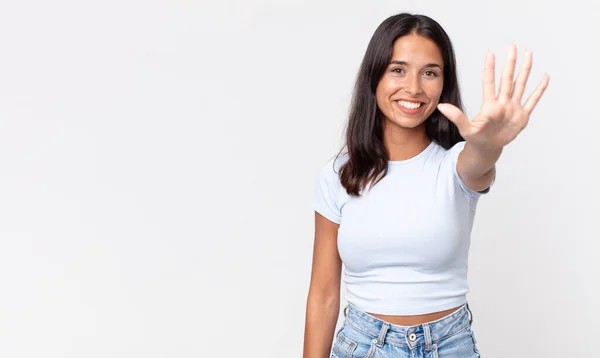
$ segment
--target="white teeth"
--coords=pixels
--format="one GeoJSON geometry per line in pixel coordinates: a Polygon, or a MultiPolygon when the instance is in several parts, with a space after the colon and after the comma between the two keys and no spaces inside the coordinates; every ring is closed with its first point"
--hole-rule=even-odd
{"type": "Polygon", "coordinates": [[[397,103],[401,105],[403,107],[409,109],[415,109],[419,108],[422,104],[423,103],[417,103],[402,101],[397,101],[397,103]]]}

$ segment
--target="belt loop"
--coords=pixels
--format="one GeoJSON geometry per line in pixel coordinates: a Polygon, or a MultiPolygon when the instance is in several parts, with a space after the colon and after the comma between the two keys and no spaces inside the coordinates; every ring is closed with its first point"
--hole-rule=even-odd
{"type": "Polygon", "coordinates": [[[387,335],[387,331],[389,330],[390,324],[384,321],[378,337],[377,339],[373,340],[373,343],[377,345],[380,349],[384,344],[386,335],[387,335]]]}
{"type": "Polygon", "coordinates": [[[429,324],[425,323],[423,326],[425,342],[425,349],[428,351],[432,349],[432,338],[429,324]]]}

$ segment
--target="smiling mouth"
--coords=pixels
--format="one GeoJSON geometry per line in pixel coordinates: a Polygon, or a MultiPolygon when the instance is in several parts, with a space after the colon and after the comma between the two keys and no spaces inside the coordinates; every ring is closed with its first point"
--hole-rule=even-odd
{"type": "Polygon", "coordinates": [[[425,103],[420,102],[418,103],[399,100],[400,101],[395,101],[402,107],[410,110],[414,110],[419,108],[425,103]]]}
{"type": "Polygon", "coordinates": [[[398,109],[406,115],[410,115],[411,116],[415,115],[419,115],[423,112],[425,107],[424,104],[426,103],[418,102],[409,102],[401,100],[397,100],[399,101],[395,101],[398,107],[398,109]]]}

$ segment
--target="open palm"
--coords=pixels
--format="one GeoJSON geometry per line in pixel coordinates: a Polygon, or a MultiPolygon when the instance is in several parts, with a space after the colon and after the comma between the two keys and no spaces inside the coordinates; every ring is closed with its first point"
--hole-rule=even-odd
{"type": "Polygon", "coordinates": [[[532,65],[532,56],[531,52],[526,51],[523,67],[514,83],[513,79],[516,61],[516,46],[510,45],[508,51],[508,59],[504,66],[498,96],[495,92],[495,62],[494,55],[491,51],[486,55],[484,68],[483,83],[483,102],[480,112],[470,121],[458,107],[444,102],[438,105],[438,110],[457,126],[462,137],[469,143],[477,148],[495,150],[503,147],[515,139],[518,134],[526,127],[532,112],[548,85],[549,77],[546,73],[541,82],[523,105],[521,103],[532,65]]]}

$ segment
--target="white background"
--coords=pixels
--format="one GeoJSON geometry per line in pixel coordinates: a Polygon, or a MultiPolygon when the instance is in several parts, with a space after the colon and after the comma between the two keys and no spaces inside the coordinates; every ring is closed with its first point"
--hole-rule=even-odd
{"type": "Polygon", "coordinates": [[[467,115],[474,116],[480,107],[483,60],[488,47],[496,53],[499,75],[508,43],[517,43],[520,63],[525,49],[533,51],[534,64],[527,95],[548,71],[551,83],[524,132],[506,148],[498,164],[498,177],[490,194],[481,198],[472,237],[469,299],[480,349],[485,357],[598,357],[600,215],[598,94],[599,90],[598,5],[580,0],[567,2],[341,1],[239,1],[219,2],[118,0],[104,1],[4,1],[0,2],[0,356],[8,358],[35,357],[301,357],[306,299],[312,254],[314,216],[310,203],[321,166],[340,148],[353,82],[366,47],[376,27],[388,16],[405,11],[430,15],[444,27],[454,43],[467,115]]]}

